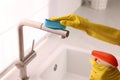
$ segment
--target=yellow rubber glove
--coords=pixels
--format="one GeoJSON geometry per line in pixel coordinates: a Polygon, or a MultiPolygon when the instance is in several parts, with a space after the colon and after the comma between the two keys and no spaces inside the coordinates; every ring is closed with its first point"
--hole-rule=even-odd
{"type": "Polygon", "coordinates": [[[86,31],[86,30],[88,27],[88,25],[89,21],[87,19],[74,14],[70,14],[65,16],[60,16],[50,17],[50,20],[59,20],[62,25],[66,26],[70,26],[74,28],[75,28],[86,31]]]}
{"type": "Polygon", "coordinates": [[[98,63],[96,61],[92,59],[90,59],[90,62],[92,66],[91,72],[89,78],[89,80],[120,80],[120,74],[119,70],[115,67],[108,67],[98,63]]]}
{"type": "Polygon", "coordinates": [[[50,17],[50,20],[59,20],[61,24],[66,26],[70,26],[77,29],[85,31],[88,35],[92,36],[99,39],[110,43],[119,45],[120,43],[120,30],[110,27],[105,25],[93,23],[91,22],[87,19],[82,17],[75,14],[68,14],[70,15],[62,16],[56,16],[50,17]]]}

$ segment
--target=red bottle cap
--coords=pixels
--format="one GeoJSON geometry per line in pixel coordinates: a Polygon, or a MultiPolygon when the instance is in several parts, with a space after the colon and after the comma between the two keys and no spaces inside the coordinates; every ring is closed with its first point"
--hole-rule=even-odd
{"type": "Polygon", "coordinates": [[[116,57],[112,55],[112,54],[100,51],[94,50],[92,51],[92,55],[106,62],[107,62],[112,65],[116,67],[118,66],[118,63],[116,58],[114,58],[116,57]]]}

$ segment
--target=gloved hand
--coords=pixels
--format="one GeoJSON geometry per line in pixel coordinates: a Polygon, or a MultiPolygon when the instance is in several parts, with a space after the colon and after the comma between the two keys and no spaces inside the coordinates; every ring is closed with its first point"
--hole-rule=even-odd
{"type": "Polygon", "coordinates": [[[120,30],[107,26],[106,25],[98,24],[91,22],[87,19],[82,17],[75,14],[71,14],[64,16],[60,16],[50,17],[50,20],[59,20],[62,25],[66,26],[70,26],[77,29],[85,31],[87,34],[91,36],[99,39],[110,43],[119,45],[120,43],[120,30]]]}
{"type": "Polygon", "coordinates": [[[89,78],[89,80],[120,80],[120,74],[119,70],[115,67],[110,67],[97,63],[95,60],[91,59],[90,58],[90,62],[92,66],[91,72],[89,78]]]}
{"type": "Polygon", "coordinates": [[[87,29],[89,22],[87,19],[82,17],[75,14],[68,14],[70,15],[62,16],[50,17],[50,20],[56,20],[60,21],[61,24],[65,26],[70,26],[74,28],[81,29],[79,30],[84,30],[85,31],[87,29]]]}

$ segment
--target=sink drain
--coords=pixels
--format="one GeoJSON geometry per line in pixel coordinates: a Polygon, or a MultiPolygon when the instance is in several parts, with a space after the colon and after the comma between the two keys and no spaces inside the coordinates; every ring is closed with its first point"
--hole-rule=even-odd
{"type": "Polygon", "coordinates": [[[56,71],[58,66],[59,65],[55,64],[53,70],[56,71]]]}

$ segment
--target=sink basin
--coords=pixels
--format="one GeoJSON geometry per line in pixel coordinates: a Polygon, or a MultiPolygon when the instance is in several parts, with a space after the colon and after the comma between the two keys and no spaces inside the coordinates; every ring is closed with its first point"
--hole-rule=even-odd
{"type": "Polygon", "coordinates": [[[61,47],[63,48],[59,48],[54,51],[48,58],[44,63],[39,70],[40,74],[38,74],[39,79],[42,80],[89,80],[89,77],[91,66],[89,62],[89,59],[93,56],[91,56],[90,52],[89,52],[84,49],[79,48],[65,47],[61,47]]]}

